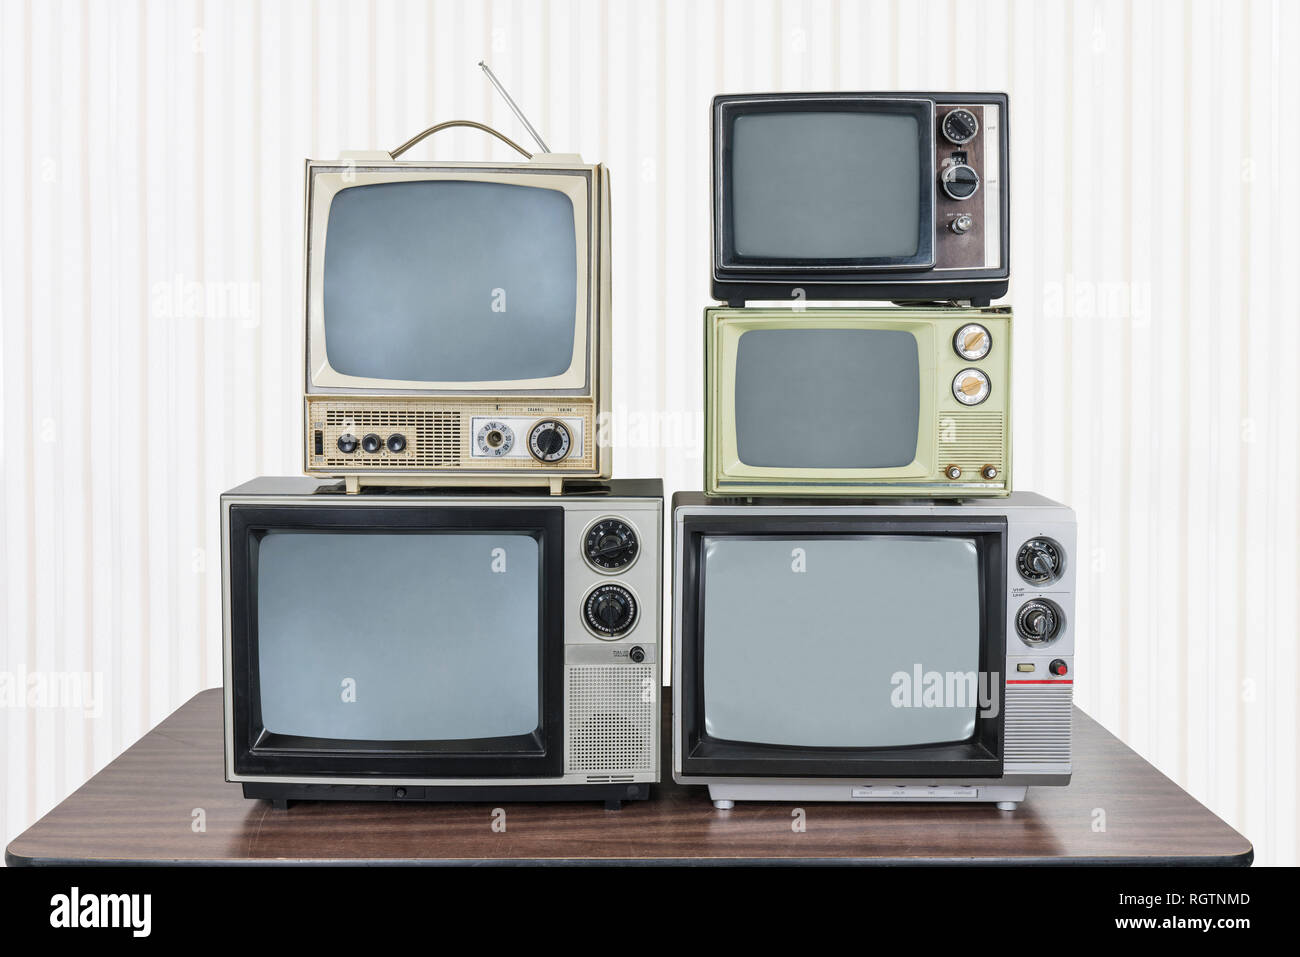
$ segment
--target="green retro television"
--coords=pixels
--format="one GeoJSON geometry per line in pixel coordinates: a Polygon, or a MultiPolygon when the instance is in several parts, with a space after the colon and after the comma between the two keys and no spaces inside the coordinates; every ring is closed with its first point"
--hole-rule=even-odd
{"type": "Polygon", "coordinates": [[[713,496],[1007,496],[1011,491],[1010,453],[1011,309],[947,307],[915,308],[711,308],[706,310],[705,491],[713,496]]]}

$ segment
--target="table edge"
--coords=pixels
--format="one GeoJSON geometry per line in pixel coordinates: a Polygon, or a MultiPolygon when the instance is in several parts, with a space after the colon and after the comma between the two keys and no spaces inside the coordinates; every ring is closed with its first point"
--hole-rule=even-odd
{"type": "Polygon", "coordinates": [[[879,866],[884,867],[1000,867],[1035,866],[1086,867],[1100,866],[1159,867],[1250,867],[1254,860],[1253,845],[1239,854],[1183,857],[1159,856],[1111,856],[1072,858],[1037,856],[985,858],[900,858],[892,857],[798,858],[747,857],[549,858],[320,858],[160,859],[156,860],[124,859],[32,858],[13,853],[12,846],[5,851],[5,865],[12,867],[275,867],[293,866],[360,867],[499,867],[522,866],[567,867],[704,867],[727,866],[791,867],[879,866]]]}

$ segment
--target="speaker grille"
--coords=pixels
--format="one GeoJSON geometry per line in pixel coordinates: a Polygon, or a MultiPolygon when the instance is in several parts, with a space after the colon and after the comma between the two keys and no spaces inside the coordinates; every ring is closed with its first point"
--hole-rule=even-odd
{"type": "Polygon", "coordinates": [[[985,465],[994,465],[1001,473],[1004,469],[1005,430],[1004,415],[1000,412],[957,412],[940,416],[938,435],[941,465],[956,464],[965,471],[975,472],[985,465]]]}
{"type": "Polygon", "coordinates": [[[1006,687],[1005,714],[1005,763],[1025,765],[1070,765],[1071,755],[1072,683],[1062,683],[1047,685],[1010,685],[1006,687]]]}
{"type": "Polygon", "coordinates": [[[657,703],[659,692],[653,666],[611,665],[569,666],[566,670],[566,773],[612,774],[654,771],[654,736],[657,730],[657,703]]]}
{"type": "Polygon", "coordinates": [[[336,451],[339,435],[350,433],[359,439],[368,432],[375,432],[385,438],[393,432],[400,432],[407,437],[407,447],[402,453],[394,454],[385,449],[378,455],[365,456],[366,467],[387,468],[445,468],[459,466],[461,457],[458,444],[461,433],[461,416],[459,412],[430,412],[399,406],[388,408],[335,406],[326,409],[323,418],[325,465],[329,467],[357,468],[357,454],[349,456],[336,451]]]}

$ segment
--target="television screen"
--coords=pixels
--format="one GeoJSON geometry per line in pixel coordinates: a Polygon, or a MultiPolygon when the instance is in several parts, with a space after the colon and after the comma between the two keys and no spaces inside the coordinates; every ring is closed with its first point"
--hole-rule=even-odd
{"type": "Polygon", "coordinates": [[[916,457],[920,410],[920,365],[916,338],[907,331],[878,329],[755,329],[742,333],[737,343],[735,389],[735,423],[738,456],[745,465],[778,468],[885,468],[909,465],[916,457]]]}
{"type": "Polygon", "coordinates": [[[324,253],[323,303],[326,355],[336,373],[358,377],[426,382],[491,382],[549,378],[566,372],[573,362],[578,273],[574,207],[570,198],[558,190],[504,183],[434,180],[354,186],[338,192],[330,206],[324,253]]]}
{"type": "Polygon", "coordinates": [[[978,702],[973,694],[942,699],[937,707],[899,707],[893,676],[905,673],[916,703],[924,700],[914,682],[916,671],[962,676],[978,674],[980,643],[979,549],[974,539],[957,537],[872,535],[823,535],[802,537],[706,536],[703,541],[702,628],[703,707],[705,732],[712,738],[754,744],[798,747],[872,748],[963,741],[974,734],[978,702]]]}
{"type": "Polygon", "coordinates": [[[764,260],[845,260],[908,257],[917,255],[921,236],[920,182],[922,163],[918,119],[907,113],[810,111],[806,112],[757,112],[737,116],[732,133],[730,168],[732,233],[735,256],[764,260]]]}
{"type": "Polygon", "coordinates": [[[440,741],[532,734],[539,722],[539,543],[527,534],[422,533],[418,534],[272,531],[262,537],[256,560],[258,686],[263,724],[269,733],[343,741],[440,741]]]}

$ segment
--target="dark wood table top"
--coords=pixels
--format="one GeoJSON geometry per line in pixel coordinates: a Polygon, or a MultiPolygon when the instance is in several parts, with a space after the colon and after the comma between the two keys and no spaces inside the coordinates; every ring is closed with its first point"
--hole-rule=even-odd
{"type": "Polygon", "coordinates": [[[307,802],[277,812],[268,802],[243,799],[241,787],[222,780],[222,692],[214,688],[198,694],[9,845],[5,854],[8,864],[343,863],[829,863],[881,864],[1008,863],[1249,864],[1254,854],[1248,841],[1081,711],[1074,710],[1075,774],[1070,787],[1032,788],[1016,812],[1000,812],[991,805],[804,804],[806,831],[795,833],[789,804],[739,803],[732,811],[715,811],[704,787],[683,787],[669,780],[653,788],[651,800],[627,802],[622,811],[605,811],[599,802],[506,804],[506,831],[492,830],[492,805],[307,802]],[[196,810],[201,808],[205,830],[195,830],[196,810]]]}

